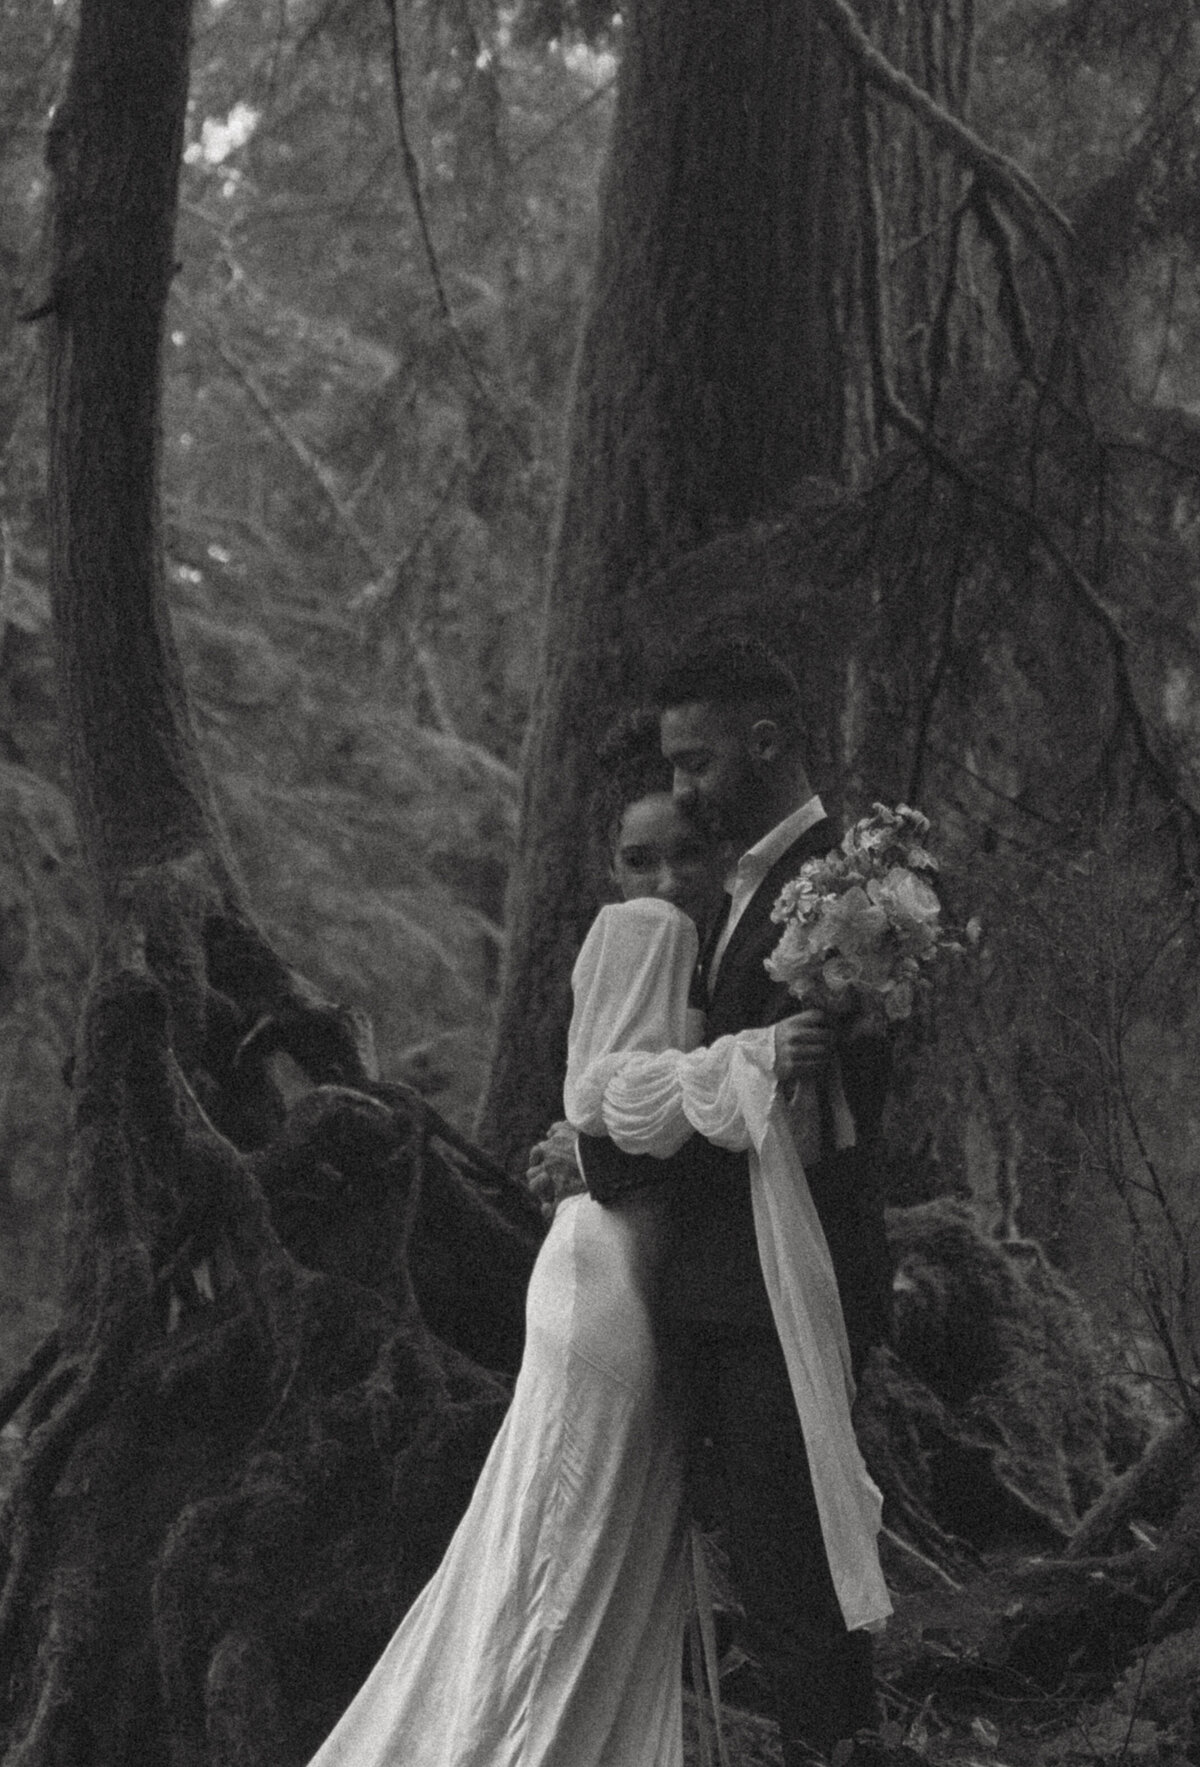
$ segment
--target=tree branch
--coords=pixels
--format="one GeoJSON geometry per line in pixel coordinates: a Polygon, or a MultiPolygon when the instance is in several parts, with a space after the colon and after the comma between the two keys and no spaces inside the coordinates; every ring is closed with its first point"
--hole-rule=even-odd
{"type": "Polygon", "coordinates": [[[537,1212],[524,1185],[504,1167],[451,1125],[419,1091],[403,1082],[377,1082],[370,1087],[370,1095],[392,1105],[401,1104],[422,1123],[425,1133],[443,1142],[465,1169],[468,1177],[486,1193],[504,1191],[515,1188],[525,1202],[530,1204],[531,1213],[537,1212]]]}
{"type": "Polygon", "coordinates": [[[578,118],[616,89],[616,75],[595,87],[587,96],[554,121],[531,143],[513,157],[512,165],[519,167],[542,151],[563,131],[576,122],[578,118]]]}
{"type": "Polygon", "coordinates": [[[0,1393],[0,1427],[7,1423],[57,1362],[61,1352],[59,1331],[53,1330],[41,1343],[0,1393]]]}
{"type": "MultiPolygon", "coordinates": [[[[210,347],[253,402],[270,428],[276,433],[320,491],[326,505],[375,578],[392,578],[398,568],[364,529],[337,485],[333,475],[278,409],[252,369],[237,358],[190,296],[180,287],[174,291],[177,300],[204,334],[210,347]]],[[[409,622],[406,637],[423,680],[436,726],[442,734],[457,741],[464,741],[451,714],[434,657],[409,622]]]]}
{"type": "Polygon", "coordinates": [[[921,794],[926,757],[929,751],[929,735],[934,715],[949,668],[952,653],[961,577],[962,527],[960,537],[948,569],[943,574],[943,601],[934,657],[918,707],[911,765],[906,791],[906,802],[916,804],[921,794]]]}
{"type": "Polygon", "coordinates": [[[1045,239],[1044,230],[1047,220],[1068,239],[1074,231],[1067,217],[1016,162],[988,144],[960,119],[955,117],[880,52],[862,27],[847,0],[816,0],[817,9],[831,32],[849,54],[864,81],[907,109],[924,125],[935,142],[970,166],[982,181],[1007,199],[1026,221],[1045,252],[1053,256],[1053,245],[1045,239]]]}
{"type": "Polygon", "coordinates": [[[943,472],[1020,524],[1037,544],[1064,580],[1086,614],[1100,629],[1110,655],[1119,710],[1128,719],[1139,752],[1163,794],[1184,814],[1194,836],[1200,837],[1200,809],[1191,802],[1176,767],[1164,753],[1138,702],[1130,664],[1130,643],[1115,613],[1109,608],[1088,576],[1075,564],[1051,532],[1045,520],[969,470],[908,410],[889,387],[886,391],[889,414],[896,427],[911,438],[943,472]]]}
{"type": "MultiPolygon", "coordinates": [[[[1119,715],[1127,720],[1138,751],[1160,790],[1184,820],[1194,843],[1200,839],[1200,810],[1189,798],[1177,765],[1165,754],[1139,703],[1132,676],[1129,641],[1117,617],[1085,573],[1066,552],[1042,517],[969,469],[903,401],[892,380],[887,336],[886,293],[883,265],[881,195],[865,152],[860,173],[864,181],[863,223],[865,248],[864,293],[869,348],[876,378],[876,398],[882,402],[884,415],[900,433],[908,437],[945,475],[1020,524],[1060,574],[1089,619],[1099,627],[1109,652],[1119,715]]],[[[1196,864],[1191,856],[1185,861],[1189,874],[1194,874],[1196,864]]],[[[869,145],[868,125],[863,123],[863,141],[869,145]]],[[[840,8],[844,0],[831,0],[840,8]]]]}
{"type": "Polygon", "coordinates": [[[173,292],[176,299],[191,319],[203,332],[210,347],[248,395],[263,417],[319,488],[323,498],[338,524],[373,572],[385,575],[390,569],[390,562],[359,522],[338,488],[334,476],[278,409],[253,370],[230,350],[216,328],[184,289],[177,286],[173,292]]]}
{"type": "Polygon", "coordinates": [[[1036,385],[1039,381],[1031,330],[1019,286],[1012,240],[1002,219],[993,206],[988,189],[976,181],[968,201],[981,236],[990,248],[998,280],[998,305],[1000,317],[1006,328],[1014,354],[1020,366],[1036,385]]]}
{"type": "Polygon", "coordinates": [[[449,303],[422,193],[420,173],[408,129],[400,50],[398,17],[396,0],[384,0],[389,22],[390,69],[395,113],[403,165],[438,307],[454,347],[482,401],[491,410],[520,457],[527,458],[528,448],[508,417],[502,412],[466,345],[449,303]]]}

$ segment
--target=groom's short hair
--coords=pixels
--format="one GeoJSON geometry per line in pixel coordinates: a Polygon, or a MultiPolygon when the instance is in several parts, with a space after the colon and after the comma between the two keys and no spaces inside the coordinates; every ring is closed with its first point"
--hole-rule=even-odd
{"type": "Polygon", "coordinates": [[[711,703],[756,709],[780,722],[796,738],[802,730],[802,699],[795,676],[779,656],[755,634],[742,631],[717,630],[705,632],[676,648],[660,667],[654,684],[653,703],[661,711],[693,703],[711,703]]]}

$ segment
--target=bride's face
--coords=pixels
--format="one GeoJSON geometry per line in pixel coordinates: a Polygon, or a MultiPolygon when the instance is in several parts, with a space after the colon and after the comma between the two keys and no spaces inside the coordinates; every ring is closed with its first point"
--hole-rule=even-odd
{"type": "Polygon", "coordinates": [[[721,898],[726,855],[703,835],[668,793],[648,795],[630,804],[622,815],[613,857],[614,877],[624,900],[651,896],[674,903],[700,925],[709,918],[721,898]]]}

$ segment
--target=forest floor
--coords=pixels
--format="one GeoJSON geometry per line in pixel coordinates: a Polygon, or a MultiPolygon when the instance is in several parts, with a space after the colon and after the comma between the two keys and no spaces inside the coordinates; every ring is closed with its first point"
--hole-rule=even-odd
{"type": "MultiPolygon", "coordinates": [[[[1071,1668],[1052,1691],[1004,1661],[1005,1626],[1021,1605],[1033,1559],[1026,1548],[992,1553],[979,1572],[956,1586],[931,1578],[929,1587],[898,1588],[889,1568],[895,1611],[875,1650],[883,1722],[877,1739],[863,1740],[833,1767],[1126,1767],[1200,1767],[1200,1626],[1164,1638],[1125,1666],[1116,1663],[1107,1674],[1071,1668]]],[[[729,1767],[780,1767],[781,1757],[774,1723],[739,1705],[732,1689],[721,1714],[729,1767]]],[[[690,1692],[685,1695],[685,1767],[718,1767],[707,1705],[703,1725],[690,1692]],[[705,1754],[702,1731],[708,1735],[710,1754],[705,1754]]],[[[20,1449],[20,1432],[12,1426],[0,1433],[0,1499],[11,1481],[20,1449]]]]}
{"type": "MultiPolygon", "coordinates": [[[[1022,1570],[1031,1562],[1026,1552],[996,1553],[978,1576],[954,1590],[947,1586],[894,1592],[895,1613],[876,1648],[876,1667],[883,1717],[879,1740],[861,1741],[840,1767],[1016,1767],[1195,1767],[1200,1757],[1200,1734],[1189,1715],[1197,1692],[1200,1628],[1163,1640],[1113,1679],[1071,1672],[1053,1692],[1000,1663],[999,1645],[1006,1618],[1021,1600],[1022,1570]]],[[[774,1725],[752,1712],[729,1705],[722,1714],[730,1767],[780,1767],[781,1757],[774,1725]]],[[[688,1696],[685,1715],[686,1767],[705,1767],[695,1702],[688,1696]]]]}

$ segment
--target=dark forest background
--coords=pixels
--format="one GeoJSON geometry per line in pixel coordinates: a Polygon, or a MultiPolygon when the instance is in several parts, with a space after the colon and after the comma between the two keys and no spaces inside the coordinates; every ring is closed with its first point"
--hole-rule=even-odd
{"type": "MultiPolygon", "coordinates": [[[[0,1627],[26,1628],[4,1718],[16,1760],[124,1761],[148,1721],[171,1761],[299,1760],[435,1556],[495,1418],[515,1352],[511,1302],[538,1230],[502,1180],[554,1109],[565,963],[601,887],[583,829],[597,733],[637,686],[644,634],[680,612],[657,571],[698,557],[681,589],[689,616],[744,600],[801,661],[817,781],[842,811],[907,796],[932,815],[953,909],[981,917],[984,943],[904,1037],[888,1132],[898,1328],[862,1429],[893,1523],[890,1571],[918,1604],[897,1628],[891,1710],[908,1746],[983,1758],[1196,1760],[1200,1501],[1195,1481],[1200,1343],[1196,947],[1200,811],[1200,308],[1197,297],[1200,23],[1187,0],[997,0],[803,5],[807,75],[833,120],[805,146],[762,69],[766,45],[799,55],[776,6],[671,8],[533,3],[198,0],[165,332],[161,496],[165,594],[237,889],[281,964],[373,1024],[378,1072],[323,1060],[284,1034],[270,1056],[272,1099],[291,1111],[281,1150],[189,1085],[248,1161],[294,1270],[320,1269],[360,1326],[340,1284],[372,1232],[418,1233],[418,1301],[443,1347],[401,1369],[389,1334],[387,1427],[354,1414],[391,1477],[410,1447],[402,1405],[459,1408],[437,1446],[461,1484],[375,1548],[408,1555],[395,1577],[347,1547],[319,1503],[294,1530],[345,1599],[302,1611],[301,1642],[355,1639],[287,1720],[248,1699],[286,1626],[277,1610],[296,1572],[233,1534],[266,1489],[311,1490],[312,1469],[277,1423],[288,1381],[265,1372],[218,1451],[205,1449],[154,1579],[156,1669],[101,1740],[61,1702],[31,1719],[29,1655],[72,1563],[70,1478],[28,1444],[61,1417],[65,1221],[94,1222],[78,1198],[81,1021],[93,954],[116,910],[78,827],[52,632],[45,325],[73,269],[51,227],[46,131],[77,46],[75,5],[0,0],[0,1385],[15,1380],[0,1465],[18,1483],[0,1627]],[[694,310],[722,212],[698,178],[694,212],[638,290],[637,212],[681,207],[668,183],[630,179],[655,114],[662,162],[755,116],[781,213],[797,176],[829,192],[808,237],[830,299],[761,318],[796,343],[745,487],[710,447],[711,483],[670,437],[720,433],[720,377],[686,416],[704,342],[672,319],[658,348],[684,388],[641,408],[632,314],[694,310]],[[364,1192],[339,1215],[326,1173],[417,1171],[440,1132],[477,1139],[447,1178],[445,1221],[364,1192]],[[402,1146],[321,1117],[338,1153],[311,1170],[312,1123],[334,1080],[408,1115],[402,1146]],[[510,1221],[502,1278],[445,1300],[462,1271],[444,1245],[480,1234],[479,1188],[510,1221]],[[1013,1553],[1076,1567],[1013,1594],[1013,1553]],[[703,61],[707,31],[754,49],[703,61]],[[1015,1743],[1020,1702],[1042,1729],[1015,1743]]],[[[159,1330],[200,1347],[213,1317],[236,1351],[239,1252],[174,1225],[151,1285],[159,1330]]],[[[112,1672],[75,1617],[62,1685],[112,1672]]],[[[289,1341],[278,1279],[253,1266],[274,1345],[289,1341]]],[[[743,372],[736,324],[714,296],[713,349],[743,372]]],[[[175,1513],[159,1469],[150,1508],[175,1513]]],[[[88,1309],[68,1282],[67,1322],[88,1309]]]]}
{"type": "MultiPolygon", "coordinates": [[[[468,22],[415,13],[405,23],[405,128],[437,257],[435,272],[413,209],[412,176],[398,131],[386,13],[363,5],[301,12],[282,31],[275,7],[234,4],[198,10],[167,358],[164,505],[172,606],[205,753],[248,890],[272,936],[330,996],[352,1000],[371,1016],[385,1074],[413,1076],[467,1130],[482,1081],[499,964],[505,880],[518,807],[521,740],[535,668],[544,563],[566,389],[587,270],[596,186],[615,64],[577,38],[549,48],[539,36],[485,49],[468,22]]],[[[62,1079],[88,956],[90,926],[71,824],[50,646],[43,347],[35,327],[20,324],[44,270],[46,115],[64,80],[74,20],[68,8],[14,4],[4,16],[4,629],[2,649],[4,825],[3,1359],[10,1370],[53,1318],[68,1102],[62,1079]]]]}

